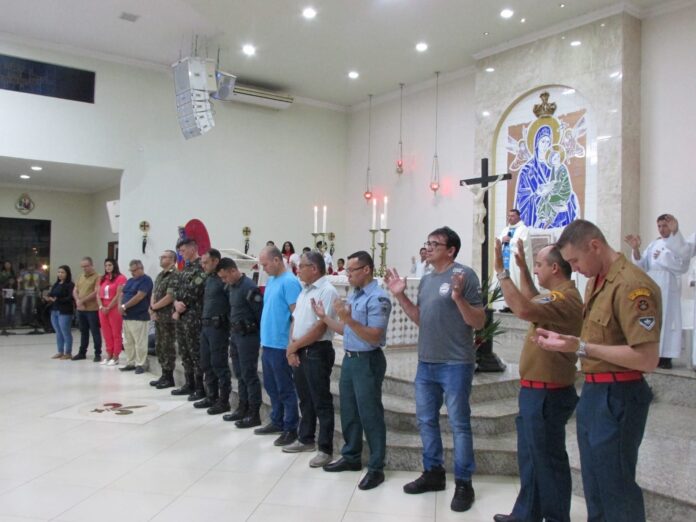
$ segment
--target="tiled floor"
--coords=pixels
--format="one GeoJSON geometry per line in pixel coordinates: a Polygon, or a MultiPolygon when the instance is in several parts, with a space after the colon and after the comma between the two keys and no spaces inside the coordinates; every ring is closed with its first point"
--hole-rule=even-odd
{"type": "MultiPolygon", "coordinates": [[[[363,522],[490,521],[495,513],[509,511],[520,487],[516,478],[477,476],[473,479],[478,501],[468,513],[455,513],[448,509],[453,487],[451,476],[446,492],[412,496],[402,493],[402,485],[416,477],[418,473],[388,472],[385,484],[367,493],[356,488],[361,472],[333,474],[307,467],[312,454],[289,455],[272,446],[272,437],[254,436],[250,430],[239,430],[169,395],[148,386],[151,374],[139,376],[85,361],[56,361],[48,359],[53,352],[53,335],[0,337],[0,522],[41,520],[100,522],[154,520],[158,522],[241,521],[363,522]],[[163,413],[144,423],[93,420],[94,416],[62,418],[52,414],[86,403],[121,402],[125,399],[146,401],[150,406],[164,400],[163,413]]],[[[573,498],[573,521],[586,519],[583,499],[573,498]]]]}

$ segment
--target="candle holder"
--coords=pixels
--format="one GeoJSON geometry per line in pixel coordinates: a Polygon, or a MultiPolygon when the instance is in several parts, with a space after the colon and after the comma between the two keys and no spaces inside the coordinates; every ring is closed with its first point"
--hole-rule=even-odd
{"type": "Polygon", "coordinates": [[[371,245],[370,249],[372,258],[374,263],[375,258],[376,246],[376,236],[379,231],[379,229],[370,229],[369,231],[371,234],[371,245]]]}
{"type": "Polygon", "coordinates": [[[328,232],[327,235],[329,242],[329,252],[332,257],[335,251],[335,241],[336,237],[334,233],[332,232],[328,232]]]}
{"type": "Polygon", "coordinates": [[[382,242],[377,243],[380,247],[380,263],[377,276],[383,277],[386,275],[387,265],[386,261],[388,248],[387,235],[390,229],[386,228],[379,229],[382,233],[382,242]]]}
{"type": "Polygon", "coordinates": [[[247,255],[250,247],[250,239],[251,231],[250,227],[246,226],[242,229],[242,234],[244,238],[244,253],[247,255]]]}

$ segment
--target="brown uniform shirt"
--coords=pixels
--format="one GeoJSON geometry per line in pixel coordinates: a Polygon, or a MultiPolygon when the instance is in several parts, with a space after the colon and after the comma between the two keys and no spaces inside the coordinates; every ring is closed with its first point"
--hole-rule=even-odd
{"type": "MultiPolygon", "coordinates": [[[[89,276],[85,275],[84,273],[80,275],[76,284],[77,294],[78,298],[82,299],[85,296],[98,290],[98,282],[100,278],[99,274],[96,272],[89,276]]],[[[99,309],[95,294],[93,298],[87,302],[82,303],[85,311],[97,311],[99,309]]]]}
{"type": "MultiPolygon", "coordinates": [[[[595,289],[595,279],[590,280],[587,284],[583,325],[581,338],[589,343],[611,346],[626,345],[635,346],[643,343],[654,342],[659,343],[662,317],[660,289],[645,272],[621,256],[612,264],[606,277],[599,287],[595,289]]],[[[582,371],[587,373],[631,371],[630,369],[604,361],[588,357],[582,361],[582,371]]]]}
{"type": "Polygon", "coordinates": [[[532,312],[533,316],[521,355],[519,371],[521,379],[568,385],[573,385],[577,371],[576,364],[577,359],[574,353],[566,353],[546,351],[532,341],[536,328],[542,328],[568,335],[578,336],[581,332],[583,321],[583,305],[581,297],[573,281],[568,281],[553,289],[552,293],[536,296],[532,301],[532,312]]]}

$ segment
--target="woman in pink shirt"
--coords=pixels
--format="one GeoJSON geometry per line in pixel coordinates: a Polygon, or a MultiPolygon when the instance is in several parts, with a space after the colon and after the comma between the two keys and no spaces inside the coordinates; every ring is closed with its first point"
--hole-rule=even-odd
{"type": "Polygon", "coordinates": [[[99,316],[101,329],[106,348],[107,357],[102,360],[101,365],[117,366],[119,357],[122,350],[122,326],[123,318],[117,309],[120,294],[127,280],[125,276],[121,274],[116,260],[112,258],[106,258],[104,264],[105,273],[100,280],[97,301],[99,305],[99,316]]]}

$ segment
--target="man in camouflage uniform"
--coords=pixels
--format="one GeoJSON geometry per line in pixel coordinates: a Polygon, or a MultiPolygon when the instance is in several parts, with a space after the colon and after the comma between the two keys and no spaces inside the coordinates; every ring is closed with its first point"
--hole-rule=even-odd
{"type": "Polygon", "coordinates": [[[176,283],[171,285],[167,291],[174,295],[174,311],[172,316],[176,323],[176,335],[179,353],[185,373],[185,385],[172,391],[172,395],[188,395],[188,401],[202,400],[205,396],[203,373],[199,365],[200,349],[201,320],[206,274],[201,265],[196,241],[190,238],[185,238],[178,242],[177,247],[186,264],[184,269],[179,273],[176,283]]]}
{"type": "Polygon", "coordinates": [[[156,340],[156,353],[162,372],[161,378],[151,381],[150,385],[159,389],[163,389],[175,386],[173,374],[175,366],[176,355],[175,346],[175,324],[172,318],[174,295],[167,292],[171,284],[177,279],[178,273],[176,265],[176,253],[171,250],[165,250],[159,258],[162,270],[156,279],[151,299],[150,310],[150,315],[155,324],[156,340]]]}

